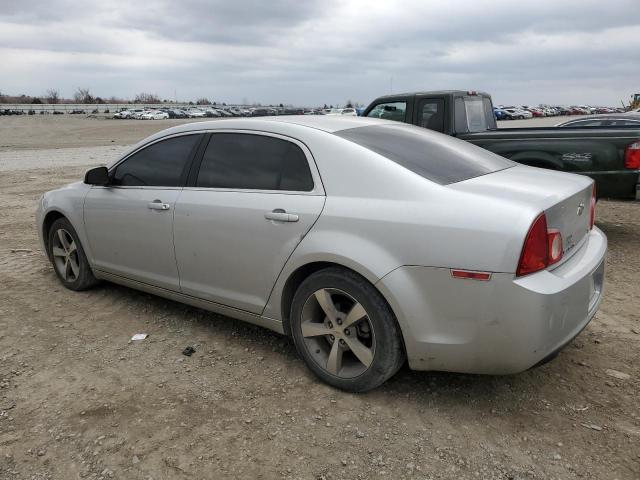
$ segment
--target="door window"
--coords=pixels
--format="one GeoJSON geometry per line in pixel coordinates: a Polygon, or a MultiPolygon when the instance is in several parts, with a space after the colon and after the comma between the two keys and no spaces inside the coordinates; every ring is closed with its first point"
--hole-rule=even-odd
{"type": "Polygon", "coordinates": [[[173,187],[182,185],[183,174],[193,151],[202,135],[198,134],[192,134],[172,138],[157,142],[137,152],[116,167],[112,180],[112,185],[129,186],[156,186],[173,187]]]}
{"type": "Polygon", "coordinates": [[[239,133],[214,133],[204,154],[196,182],[196,187],[242,189],[300,191],[311,191],[314,185],[306,156],[299,146],[291,142],[270,136],[239,133]]]}
{"type": "Polygon", "coordinates": [[[387,119],[404,122],[406,118],[406,102],[391,102],[389,103],[385,103],[377,104],[367,115],[367,117],[387,119]]]}
{"type": "Polygon", "coordinates": [[[421,101],[418,116],[419,114],[418,123],[419,125],[425,128],[440,132],[444,132],[444,103],[442,99],[426,99],[421,101]]]}

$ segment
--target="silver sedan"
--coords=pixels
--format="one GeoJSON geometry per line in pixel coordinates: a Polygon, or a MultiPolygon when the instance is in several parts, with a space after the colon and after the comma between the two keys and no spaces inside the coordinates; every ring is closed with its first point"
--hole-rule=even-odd
{"type": "Polygon", "coordinates": [[[85,180],[45,194],[38,205],[37,220],[43,247],[63,285],[73,290],[84,290],[104,279],[247,321],[291,336],[301,357],[319,378],[341,389],[364,392],[385,382],[407,361],[411,369],[493,374],[517,373],[549,359],[581,331],[594,315],[602,298],[606,236],[594,225],[595,199],[593,182],[587,177],[522,166],[467,143],[424,129],[385,120],[324,116],[293,116],[256,119],[232,119],[181,125],[146,138],[110,166],[88,170],[85,180]]]}

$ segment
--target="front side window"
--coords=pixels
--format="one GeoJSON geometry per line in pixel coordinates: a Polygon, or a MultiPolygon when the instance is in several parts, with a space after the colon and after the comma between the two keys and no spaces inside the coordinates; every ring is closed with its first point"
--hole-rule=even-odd
{"type": "Polygon", "coordinates": [[[156,186],[175,187],[181,185],[184,171],[193,151],[201,137],[199,134],[192,134],[175,137],[157,142],[137,152],[116,167],[112,180],[112,185],[127,186],[156,186]]]}
{"type": "Polygon", "coordinates": [[[378,118],[405,122],[406,116],[406,102],[391,102],[389,103],[385,103],[377,104],[367,115],[367,117],[378,118]]]}
{"type": "Polygon", "coordinates": [[[300,147],[292,142],[269,136],[239,133],[217,133],[212,136],[203,157],[196,183],[196,187],[215,188],[297,191],[312,191],[313,181],[306,156],[300,147]]]}
{"type": "Polygon", "coordinates": [[[444,103],[442,99],[426,99],[421,101],[418,113],[418,124],[424,128],[427,128],[435,131],[442,132],[444,131],[444,103]]]}

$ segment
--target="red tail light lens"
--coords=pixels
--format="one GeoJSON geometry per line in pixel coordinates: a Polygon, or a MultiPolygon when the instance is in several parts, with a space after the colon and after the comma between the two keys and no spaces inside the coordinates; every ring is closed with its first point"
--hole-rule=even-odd
{"type": "Polygon", "coordinates": [[[624,164],[626,169],[640,169],[640,140],[627,146],[625,150],[625,160],[624,164]]]}
{"type": "Polygon", "coordinates": [[[548,263],[548,251],[547,228],[546,217],[544,213],[537,217],[530,228],[525,241],[518,266],[516,276],[520,276],[539,271],[547,267],[548,263]]]}
{"type": "Polygon", "coordinates": [[[596,185],[594,182],[592,190],[592,195],[590,201],[590,229],[592,229],[594,225],[595,221],[596,196],[596,185]]]}
{"type": "Polygon", "coordinates": [[[563,255],[563,245],[561,233],[557,230],[547,230],[547,224],[546,217],[543,212],[534,221],[530,228],[524,243],[519,263],[516,272],[517,277],[533,273],[544,269],[551,265],[560,261],[563,255]]]}

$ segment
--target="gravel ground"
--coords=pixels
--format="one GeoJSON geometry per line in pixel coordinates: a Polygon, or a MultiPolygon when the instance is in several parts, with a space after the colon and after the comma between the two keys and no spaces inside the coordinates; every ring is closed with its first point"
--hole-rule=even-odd
{"type": "MultiPolygon", "coordinates": [[[[599,202],[597,224],[608,235],[610,246],[607,262],[606,294],[599,313],[586,330],[551,363],[516,376],[492,377],[403,370],[381,388],[363,395],[346,394],[319,383],[305,368],[289,339],[241,322],[111,284],[78,294],[62,288],[38,247],[33,213],[38,197],[47,190],[81,178],[87,165],[108,163],[118,151],[115,147],[136,141],[125,127],[114,143],[104,132],[77,134],[84,122],[110,125],[107,120],[75,119],[69,123],[33,123],[31,131],[14,129],[13,118],[0,118],[0,145],[8,145],[0,156],[0,319],[0,479],[95,479],[234,478],[339,479],[347,478],[440,479],[640,479],[640,302],[640,203],[599,202]],[[50,150],[38,139],[29,147],[25,134],[37,139],[43,128],[54,141],[50,150]],[[147,340],[130,343],[131,334],[149,333],[147,340]],[[188,344],[197,350],[190,358],[180,353],[188,344]]],[[[138,122],[159,129],[165,122],[138,122]]]]}

